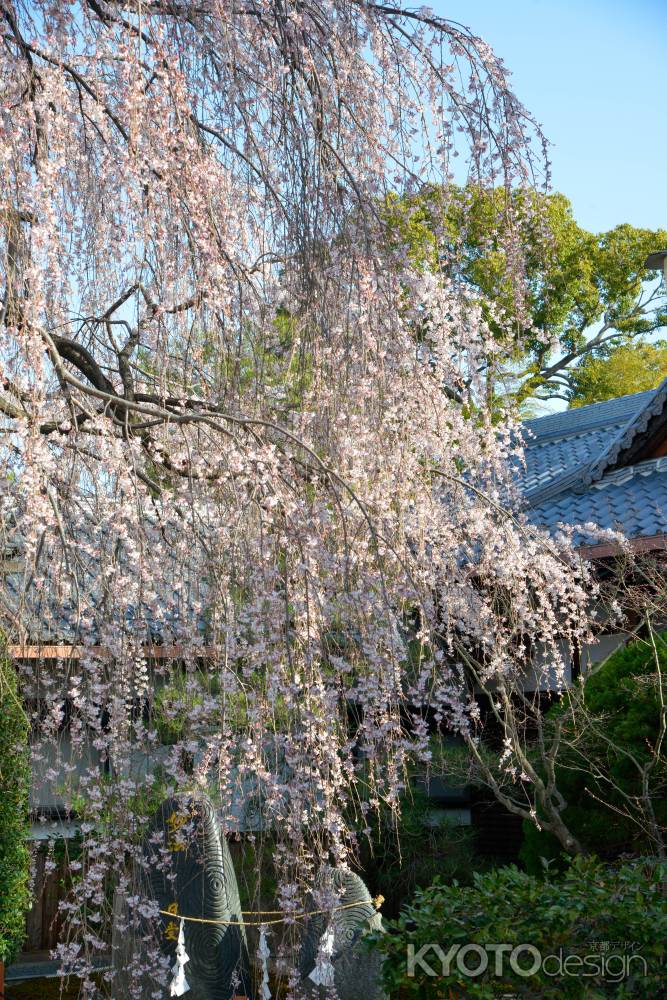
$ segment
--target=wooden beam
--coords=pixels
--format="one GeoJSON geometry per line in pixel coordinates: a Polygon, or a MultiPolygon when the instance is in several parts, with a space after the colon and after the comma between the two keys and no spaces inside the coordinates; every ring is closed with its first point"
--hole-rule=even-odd
{"type": "MultiPolygon", "coordinates": [[[[79,660],[85,655],[92,655],[101,659],[113,659],[113,654],[109,648],[101,645],[84,647],[80,645],[48,644],[18,644],[8,645],[7,653],[11,659],[30,660],[64,659],[79,660]]],[[[184,659],[189,655],[194,654],[198,658],[215,658],[221,653],[217,647],[207,646],[196,649],[190,649],[183,645],[171,644],[169,645],[147,645],[142,648],[142,653],[147,659],[158,660],[184,659]]]]}
{"type": "MultiPolygon", "coordinates": [[[[596,545],[578,547],[578,551],[584,559],[594,561],[621,555],[623,551],[622,546],[615,542],[606,542],[596,545]]],[[[651,536],[643,536],[629,540],[629,547],[633,553],[640,553],[667,549],[667,533],[661,533],[651,536]]]]}

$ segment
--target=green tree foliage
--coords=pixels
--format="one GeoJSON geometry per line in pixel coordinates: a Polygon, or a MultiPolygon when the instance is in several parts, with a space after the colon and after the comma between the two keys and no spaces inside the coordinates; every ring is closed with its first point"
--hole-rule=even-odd
{"type": "Polygon", "coordinates": [[[631,342],[622,344],[601,355],[590,354],[573,370],[568,393],[571,408],[580,407],[603,400],[655,388],[667,375],[667,341],[661,340],[655,343],[631,342]]]}
{"type": "Polygon", "coordinates": [[[573,370],[582,358],[609,345],[648,335],[667,324],[667,304],[663,289],[643,266],[648,253],[667,246],[667,231],[642,229],[624,223],[600,235],[589,232],[576,223],[569,200],[561,193],[547,195],[521,189],[510,192],[470,186],[428,189],[410,199],[389,198],[386,209],[388,237],[394,248],[402,246],[416,269],[431,269],[479,294],[492,308],[485,307],[489,324],[502,345],[501,358],[490,370],[496,393],[510,392],[520,401],[530,398],[568,397],[573,370]],[[526,299],[517,302],[512,274],[521,265],[529,286],[526,299]],[[512,233],[517,254],[506,251],[508,233],[512,233]]]}
{"type": "MultiPolygon", "coordinates": [[[[405,907],[391,934],[375,937],[375,944],[385,955],[383,970],[386,985],[392,996],[433,1000],[454,996],[484,999],[505,996],[568,1000],[587,998],[653,998],[659,995],[667,925],[661,881],[667,873],[664,865],[651,860],[639,860],[610,868],[597,861],[578,856],[564,874],[538,879],[511,866],[476,875],[472,887],[436,883],[426,890],[417,892],[411,904],[405,907]],[[532,975],[517,974],[509,961],[512,948],[528,945],[539,952],[540,963],[532,975]],[[408,974],[408,947],[417,955],[422,947],[437,944],[450,959],[449,971],[442,975],[442,961],[431,947],[423,958],[436,975],[432,977],[416,962],[413,976],[408,974]],[[481,963],[480,952],[487,944],[510,945],[503,956],[489,951],[487,968],[475,977],[462,974],[457,964],[457,951],[471,945],[480,947],[462,954],[463,968],[476,969],[481,963]],[[558,956],[570,957],[565,972],[557,973],[558,956]],[[496,954],[502,963],[496,976],[496,954]],[[557,956],[545,963],[546,956],[557,956]]],[[[514,960],[524,971],[535,965],[535,953],[525,951],[514,960]]]]}
{"type": "Polygon", "coordinates": [[[30,775],[28,743],[28,721],[19,697],[16,673],[11,664],[0,655],[0,960],[9,963],[20,948],[25,935],[25,914],[31,902],[29,886],[30,862],[27,840],[29,825],[28,799],[30,775]]]}
{"type": "MultiPolygon", "coordinates": [[[[647,809],[653,810],[657,824],[664,830],[667,820],[667,767],[659,745],[666,696],[667,656],[667,632],[654,636],[655,642],[640,640],[619,649],[585,682],[582,700],[567,697],[547,713],[544,726],[548,737],[550,725],[562,724],[561,743],[556,764],[556,786],[568,804],[563,814],[564,821],[587,850],[609,860],[625,852],[655,852],[656,845],[647,822],[647,809]],[[644,769],[649,765],[648,780],[644,788],[644,769]]],[[[540,872],[543,860],[558,860],[562,850],[553,837],[526,822],[521,857],[529,872],[540,872]]]]}

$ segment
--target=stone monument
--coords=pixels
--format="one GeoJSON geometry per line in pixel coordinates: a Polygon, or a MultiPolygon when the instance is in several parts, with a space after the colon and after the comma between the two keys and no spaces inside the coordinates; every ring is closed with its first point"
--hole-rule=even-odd
{"type": "MultiPolygon", "coordinates": [[[[388,1000],[381,986],[381,957],[378,951],[368,951],[361,938],[372,929],[382,929],[381,918],[363,880],[353,872],[339,869],[328,869],[320,880],[339,894],[338,908],[330,915],[316,913],[308,919],[304,927],[299,965],[302,977],[302,985],[310,997],[324,1000],[330,993],[325,985],[316,984],[311,977],[317,965],[319,951],[323,937],[328,932],[331,936],[331,964],[333,968],[333,983],[339,1000],[388,1000]]],[[[311,901],[308,908],[317,909],[311,901]]]]}
{"type": "MultiPolygon", "coordinates": [[[[144,842],[142,879],[146,884],[144,894],[157,902],[160,908],[174,915],[161,916],[159,946],[171,966],[175,964],[181,916],[199,918],[202,922],[187,920],[183,923],[185,949],[189,959],[183,968],[189,988],[185,994],[188,1000],[233,1000],[238,997],[252,1000],[250,968],[236,875],[227,843],[220,830],[213,805],[207,795],[198,793],[171,798],[162,803],[153,817],[144,842]],[[209,920],[223,923],[205,923],[209,920]]],[[[142,936],[135,933],[124,940],[121,934],[116,935],[113,952],[116,985],[123,982],[123,965],[137,957],[128,953],[137,948],[142,936]]],[[[119,918],[124,914],[127,923],[127,903],[120,897],[113,904],[119,918]]],[[[114,997],[124,1000],[125,994],[116,987],[114,997]]],[[[164,997],[170,996],[168,986],[164,997]]]]}

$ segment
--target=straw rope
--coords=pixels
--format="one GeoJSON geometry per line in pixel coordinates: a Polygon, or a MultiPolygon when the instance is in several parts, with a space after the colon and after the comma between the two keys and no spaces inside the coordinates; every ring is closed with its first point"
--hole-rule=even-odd
{"type": "MultiPolygon", "coordinates": [[[[360,906],[368,905],[369,900],[364,900],[346,904],[342,904],[331,909],[326,909],[307,911],[287,916],[284,915],[276,919],[252,921],[239,920],[239,921],[197,917],[185,915],[169,910],[160,909],[158,913],[176,920],[181,920],[204,924],[232,926],[267,926],[295,920],[305,919],[317,915],[327,914],[360,906]]],[[[283,912],[279,910],[272,911],[241,911],[256,916],[270,916],[283,912]]],[[[384,897],[380,895],[370,900],[378,911],[384,901],[384,897]]]]}

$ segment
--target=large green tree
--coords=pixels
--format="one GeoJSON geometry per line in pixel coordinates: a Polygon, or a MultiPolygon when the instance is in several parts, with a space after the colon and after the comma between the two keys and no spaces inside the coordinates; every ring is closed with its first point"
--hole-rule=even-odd
{"type": "MultiPolygon", "coordinates": [[[[502,349],[489,364],[488,379],[491,392],[523,400],[573,397],[582,362],[591,357],[602,358],[615,346],[640,342],[667,324],[667,300],[664,286],[644,265],[648,253],[667,247],[667,231],[643,229],[624,223],[604,233],[593,234],[577,224],[569,200],[560,192],[548,195],[520,189],[510,192],[469,185],[463,188],[430,188],[409,199],[389,199],[387,211],[389,239],[395,244],[402,243],[414,267],[439,272],[446,279],[466,286],[483,304],[487,320],[502,349]],[[528,279],[525,298],[517,300],[515,273],[520,268],[528,279]],[[443,246],[449,248],[446,261],[441,254],[443,246]]],[[[622,384],[611,395],[626,391],[622,384]]]]}
{"type": "Polygon", "coordinates": [[[589,353],[580,364],[573,370],[568,391],[569,400],[571,408],[583,406],[603,400],[655,388],[667,375],[667,341],[662,340],[649,344],[640,340],[621,344],[604,353],[589,353]]]}

